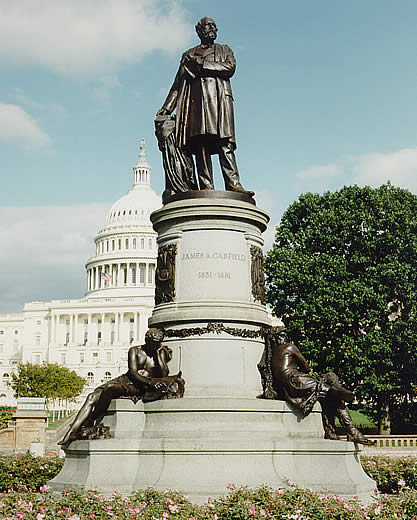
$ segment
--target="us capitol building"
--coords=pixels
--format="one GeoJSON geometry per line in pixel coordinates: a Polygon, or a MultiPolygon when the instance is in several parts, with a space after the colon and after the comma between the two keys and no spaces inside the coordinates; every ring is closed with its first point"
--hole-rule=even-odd
{"type": "Polygon", "coordinates": [[[127,366],[127,352],[131,343],[142,343],[154,305],[155,275],[157,251],[156,236],[149,217],[153,211],[161,206],[161,199],[150,186],[150,175],[151,169],[146,160],[144,139],[141,141],[138,163],[133,168],[133,185],[129,192],[112,205],[107,214],[104,225],[95,238],[95,255],[86,261],[86,293],[83,299],[58,300],[25,303],[22,314],[0,314],[0,404],[11,404],[15,402],[12,389],[8,385],[11,375],[19,363],[58,363],[75,371],[88,381],[83,393],[124,372],[127,366]]]}

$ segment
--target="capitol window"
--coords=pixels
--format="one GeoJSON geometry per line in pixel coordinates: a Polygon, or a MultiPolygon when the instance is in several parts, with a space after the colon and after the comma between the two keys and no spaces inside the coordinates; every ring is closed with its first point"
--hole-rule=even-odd
{"type": "Polygon", "coordinates": [[[3,335],[4,334],[4,330],[0,330],[0,335],[3,335]]]}
{"type": "Polygon", "coordinates": [[[19,332],[20,331],[16,330],[14,332],[15,335],[19,334],[19,332]]]}
{"type": "Polygon", "coordinates": [[[151,249],[152,247],[152,239],[149,239],[148,242],[148,248],[151,249]]]}
{"type": "Polygon", "coordinates": [[[111,379],[111,373],[107,371],[106,370],[104,377],[104,381],[110,381],[111,379]]]}
{"type": "Polygon", "coordinates": [[[144,238],[141,238],[141,247],[143,250],[145,246],[145,242],[144,238]]]}
{"type": "Polygon", "coordinates": [[[136,238],[133,238],[133,248],[136,249],[137,245],[137,243],[136,238]]]}
{"type": "Polygon", "coordinates": [[[40,345],[40,337],[38,334],[35,338],[35,341],[36,345],[40,345]]]}
{"type": "Polygon", "coordinates": [[[112,249],[114,252],[115,248],[115,241],[113,238],[112,243],[112,249]]]}
{"type": "Polygon", "coordinates": [[[119,239],[118,242],[118,249],[121,250],[121,239],[119,239]]]}
{"type": "Polygon", "coordinates": [[[106,361],[107,363],[111,363],[112,361],[112,353],[111,351],[107,351],[106,354],[106,361]]]}
{"type": "Polygon", "coordinates": [[[3,378],[3,383],[8,383],[10,376],[8,373],[3,373],[2,380],[3,378]]]}
{"type": "Polygon", "coordinates": [[[125,241],[125,247],[127,250],[129,246],[129,242],[127,238],[125,241]]]}
{"type": "Polygon", "coordinates": [[[88,372],[87,377],[87,384],[91,385],[94,384],[94,374],[92,372],[88,372]]]}

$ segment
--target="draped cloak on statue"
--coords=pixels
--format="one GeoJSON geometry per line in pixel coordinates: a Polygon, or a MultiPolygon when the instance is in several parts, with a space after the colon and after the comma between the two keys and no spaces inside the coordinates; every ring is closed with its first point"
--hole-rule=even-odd
{"type": "Polygon", "coordinates": [[[204,145],[210,147],[211,153],[215,153],[220,143],[230,142],[236,148],[234,121],[233,98],[229,79],[234,75],[236,64],[232,50],[226,45],[214,44],[210,46],[200,45],[188,50],[183,54],[178,72],[163,107],[171,113],[176,107],[176,146],[193,153],[195,147],[201,146],[201,140],[204,139],[204,145]],[[201,57],[203,61],[201,69],[198,75],[192,70],[186,56],[197,56],[201,57]]]}

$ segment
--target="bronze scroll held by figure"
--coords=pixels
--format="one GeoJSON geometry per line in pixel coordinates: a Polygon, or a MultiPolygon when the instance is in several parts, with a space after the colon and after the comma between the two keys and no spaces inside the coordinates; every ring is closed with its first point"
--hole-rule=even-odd
{"type": "Polygon", "coordinates": [[[172,352],[167,346],[160,346],[164,336],[163,330],[152,328],[146,332],[144,345],[130,347],[128,354],[128,372],[100,386],[88,395],[84,403],[67,433],[58,444],[63,445],[77,439],[109,438],[108,432],[100,424],[95,425],[104,415],[112,399],[126,397],[136,402],[140,399],[145,402],[153,401],[161,399],[179,398],[183,397],[185,384],[180,374],[169,376],[168,364],[172,357],[172,352]]]}
{"type": "Polygon", "coordinates": [[[316,402],[320,402],[322,409],[322,420],[326,439],[336,440],[340,439],[336,433],[335,418],[338,418],[347,435],[347,440],[366,445],[374,445],[373,441],[366,438],[357,428],[352,421],[346,402],[352,402],[354,398],[354,393],[346,389],[341,385],[337,376],[333,373],[324,374],[319,380],[310,374],[310,367],[307,361],[296,346],[285,342],[285,329],[281,327],[273,327],[267,334],[265,340],[265,349],[261,361],[258,366],[262,377],[263,393],[259,398],[278,399],[283,399],[304,416],[308,415],[312,410],[316,402]]]}
{"type": "MultiPolygon", "coordinates": [[[[194,154],[200,190],[214,190],[211,155],[218,154],[226,190],[242,193],[252,197],[254,192],[245,190],[241,184],[234,151],[236,147],[233,101],[230,79],[235,72],[236,64],[232,50],[228,46],[214,43],[217,36],[217,26],[213,19],[204,16],[196,25],[196,32],[201,41],[199,45],[188,50],[183,54],[178,71],[173,84],[163,105],[157,114],[157,120],[170,115],[176,108],[175,133],[175,145],[186,157],[194,154]]],[[[184,168],[188,181],[193,178],[189,169],[184,168]]],[[[162,141],[158,135],[160,147],[162,141]]],[[[170,175],[166,169],[167,179],[170,175]]]]}

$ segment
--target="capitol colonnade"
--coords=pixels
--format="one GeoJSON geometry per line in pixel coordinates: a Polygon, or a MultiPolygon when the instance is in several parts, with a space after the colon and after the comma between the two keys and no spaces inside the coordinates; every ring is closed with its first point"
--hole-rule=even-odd
{"type": "Polygon", "coordinates": [[[155,273],[155,261],[149,262],[124,262],[101,263],[97,265],[89,266],[87,270],[87,292],[97,291],[102,289],[109,288],[132,286],[153,286],[155,273]],[[110,279],[102,278],[102,273],[110,275],[110,279]]]}
{"type": "Polygon", "coordinates": [[[151,167],[147,164],[145,142],[141,141],[138,162],[133,167],[133,183],[129,191],[111,206],[95,238],[92,250],[93,254],[86,262],[85,296],[79,299],[65,299],[24,303],[23,313],[0,315],[0,404],[15,404],[13,393],[7,382],[20,363],[57,363],[75,371],[87,380],[84,395],[97,385],[126,371],[128,350],[131,344],[142,344],[154,304],[155,276],[157,252],[156,234],[149,218],[152,212],[161,207],[161,199],[150,186],[151,167]]]}

